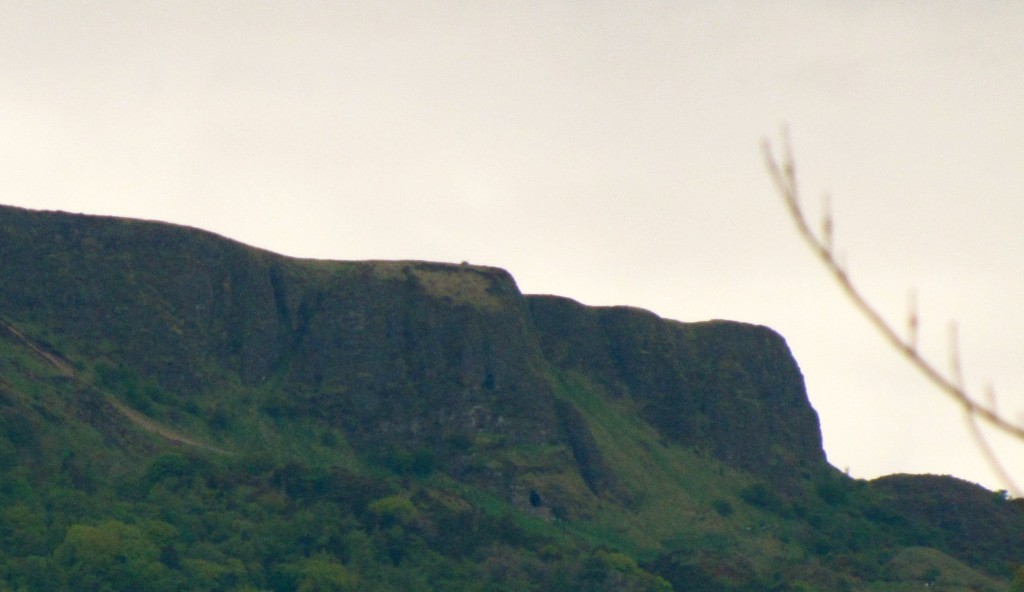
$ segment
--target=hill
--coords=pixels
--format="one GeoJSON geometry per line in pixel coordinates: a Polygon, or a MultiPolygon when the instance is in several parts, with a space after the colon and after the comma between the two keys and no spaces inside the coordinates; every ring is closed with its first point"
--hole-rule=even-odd
{"type": "Polygon", "coordinates": [[[1003,590],[1023,555],[1024,513],[1017,502],[948,477],[898,476],[869,483],[850,479],[828,465],[800,371],[782,337],[765,327],[726,321],[682,323],[629,307],[594,308],[561,297],[522,295],[508,272],[488,267],[407,261],[344,262],[290,259],[193,229],[157,223],[0,207],[0,472],[0,579],[9,589],[268,590],[688,590],[911,589],[927,583],[951,590],[1003,590]]]}

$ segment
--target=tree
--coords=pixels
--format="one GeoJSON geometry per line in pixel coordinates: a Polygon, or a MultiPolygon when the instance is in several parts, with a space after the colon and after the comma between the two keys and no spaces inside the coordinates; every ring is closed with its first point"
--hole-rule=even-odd
{"type": "Polygon", "coordinates": [[[989,389],[985,398],[989,403],[981,403],[981,398],[970,392],[965,388],[960,361],[956,325],[951,326],[950,350],[951,370],[947,373],[938,370],[938,365],[923,356],[918,349],[918,316],[912,300],[907,320],[907,329],[904,335],[885,319],[856,286],[841,261],[837,258],[833,242],[833,222],[830,212],[826,209],[818,233],[813,229],[801,204],[794,162],[787,134],[783,132],[781,156],[777,159],[769,141],[765,139],[762,145],[766,165],[776,189],[783,200],[800,236],[824,265],[857,309],[880,333],[889,345],[902,355],[934,385],[962,408],[975,443],[994,471],[1016,496],[1022,496],[1020,487],[1008,473],[984,436],[978,424],[978,419],[1024,442],[1024,427],[1017,425],[996,410],[994,393],[989,389]]]}
{"type": "Polygon", "coordinates": [[[54,552],[55,559],[69,577],[68,584],[79,590],[101,591],[114,590],[137,590],[142,591],[170,589],[173,574],[159,561],[160,553],[158,548],[138,527],[115,520],[108,520],[96,525],[77,524],[70,527],[63,542],[54,552]]]}
{"type": "Polygon", "coordinates": [[[313,557],[302,560],[298,567],[297,574],[297,592],[344,592],[357,589],[359,578],[350,570],[331,556],[326,554],[319,554],[313,557]]]}

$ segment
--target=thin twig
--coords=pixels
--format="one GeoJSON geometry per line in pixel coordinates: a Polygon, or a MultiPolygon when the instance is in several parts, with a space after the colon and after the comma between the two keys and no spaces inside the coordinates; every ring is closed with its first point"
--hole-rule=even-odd
{"type": "Polygon", "coordinates": [[[906,338],[901,337],[897,332],[866,299],[854,285],[845,267],[834,253],[833,224],[831,213],[826,211],[823,222],[823,233],[821,238],[813,232],[800,203],[793,159],[787,135],[783,133],[782,162],[776,159],[769,142],[765,139],[762,145],[767,168],[778,191],[800,235],[831,273],[844,292],[857,308],[882,335],[889,344],[902,354],[931,382],[963,408],[976,443],[995,472],[1018,497],[1022,490],[1011,478],[984,437],[975,419],[980,418],[991,426],[1024,442],[1024,428],[1013,423],[996,412],[994,396],[988,389],[988,405],[978,403],[963,386],[958,349],[956,345],[954,328],[951,356],[951,376],[946,376],[932,363],[920,354],[917,346],[918,326],[916,303],[912,301],[908,319],[909,331],[906,338]]]}

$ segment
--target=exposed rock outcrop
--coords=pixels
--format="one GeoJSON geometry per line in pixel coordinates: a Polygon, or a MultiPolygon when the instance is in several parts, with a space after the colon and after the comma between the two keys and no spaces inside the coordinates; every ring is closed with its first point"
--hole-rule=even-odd
{"type": "Polygon", "coordinates": [[[817,418],[807,399],[801,374],[783,339],[767,328],[723,321],[684,324],[631,308],[590,308],[561,297],[522,296],[509,273],[488,267],[417,262],[338,262],[289,259],[204,232],[160,223],[4,208],[0,210],[0,248],[4,262],[0,284],[0,315],[53,334],[54,341],[134,369],[184,398],[214,396],[226,370],[254,389],[272,381],[287,385],[288,398],[279,407],[289,413],[315,416],[342,427],[360,450],[372,451],[398,439],[411,447],[435,450],[453,468],[461,464],[451,445],[481,433],[496,434],[513,444],[563,444],[575,453],[582,477],[593,489],[622,493],[571,405],[558,406],[550,380],[552,372],[580,372],[613,396],[634,398],[645,420],[671,441],[708,452],[727,463],[777,481],[825,462],[817,418]]]}
{"type": "Polygon", "coordinates": [[[592,308],[561,297],[527,297],[546,359],[563,369],[577,371],[601,383],[609,393],[634,398],[647,422],[675,442],[710,452],[725,462],[770,479],[786,479],[796,470],[811,470],[825,461],[817,415],[808,402],[802,376],[783,338],[766,327],[726,321],[683,323],[663,319],[647,311],[626,307],[592,308]]]}

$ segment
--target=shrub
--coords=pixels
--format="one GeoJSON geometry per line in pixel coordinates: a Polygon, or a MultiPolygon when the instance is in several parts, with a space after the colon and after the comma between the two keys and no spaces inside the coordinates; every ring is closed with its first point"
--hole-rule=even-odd
{"type": "Polygon", "coordinates": [[[713,509],[722,517],[727,517],[731,515],[734,511],[732,505],[726,500],[719,498],[713,501],[712,504],[713,509]]]}
{"type": "Polygon", "coordinates": [[[436,459],[432,451],[425,449],[420,449],[413,452],[398,446],[393,446],[384,454],[383,464],[396,473],[404,476],[409,475],[423,477],[432,473],[435,469],[436,459]]]}
{"type": "Polygon", "coordinates": [[[189,478],[193,476],[198,468],[194,460],[177,453],[166,453],[157,457],[150,462],[146,474],[146,479],[151,483],[155,483],[166,478],[173,478],[178,479],[189,478]]]}
{"type": "Polygon", "coordinates": [[[762,509],[778,513],[784,509],[784,505],[782,499],[773,491],[763,483],[758,482],[750,485],[744,488],[739,492],[739,496],[746,502],[751,505],[762,509]]]}
{"type": "Polygon", "coordinates": [[[368,506],[368,510],[377,517],[382,526],[387,527],[397,524],[406,525],[412,522],[417,517],[418,512],[415,506],[407,497],[399,495],[391,495],[373,502],[368,506]]]}

